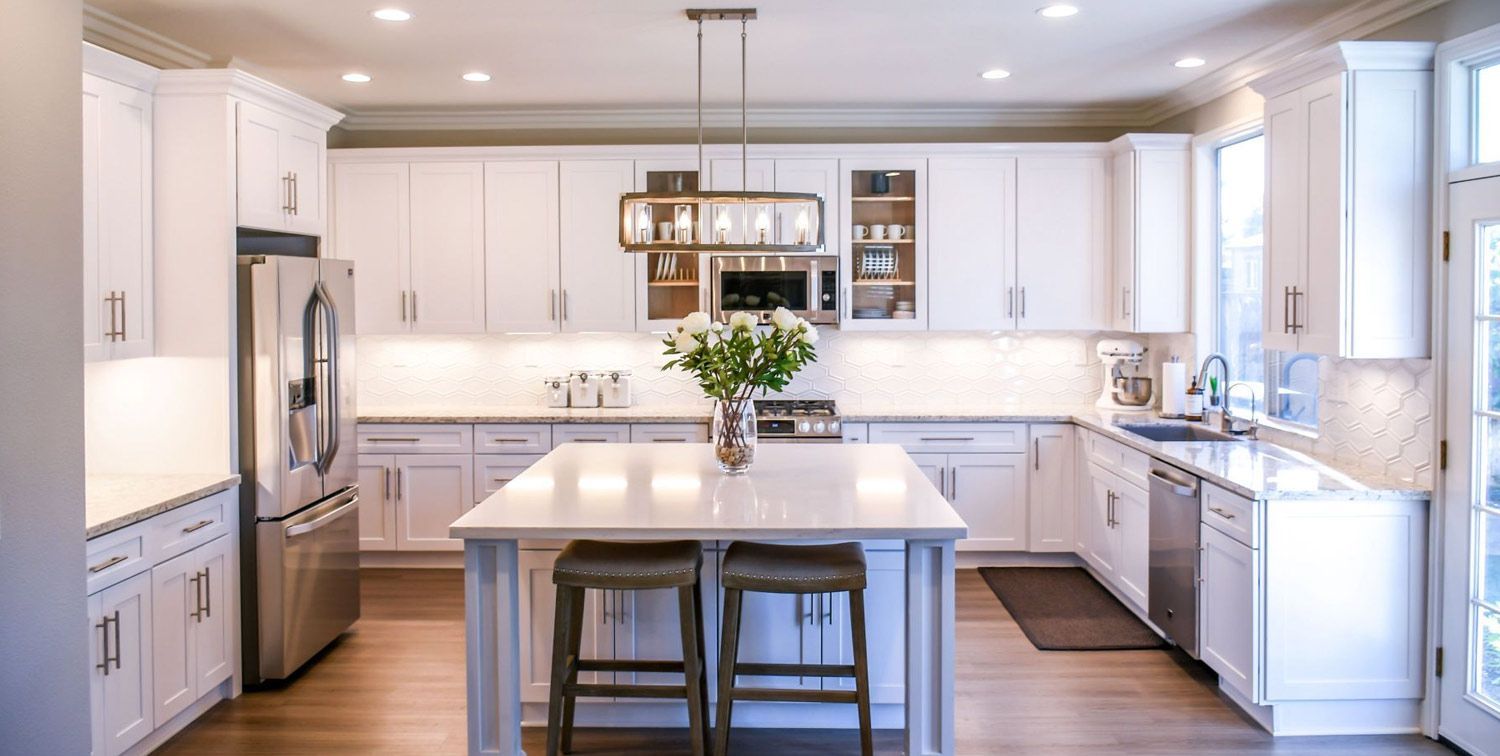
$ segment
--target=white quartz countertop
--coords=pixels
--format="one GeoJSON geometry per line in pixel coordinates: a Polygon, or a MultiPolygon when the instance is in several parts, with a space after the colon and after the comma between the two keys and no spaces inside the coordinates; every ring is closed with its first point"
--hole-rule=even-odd
{"type": "Polygon", "coordinates": [[[749,472],[734,477],[718,471],[710,444],[631,444],[603,445],[567,444],[558,448],[453,523],[449,534],[463,539],[555,539],[581,537],[624,539],[958,539],[966,536],[967,525],[900,447],[893,445],[762,445],[749,472]]]}
{"type": "Polygon", "coordinates": [[[115,474],[89,475],[86,479],[86,539],[97,537],[233,487],[240,483],[240,475],[205,473],[201,474],[115,474]]]}

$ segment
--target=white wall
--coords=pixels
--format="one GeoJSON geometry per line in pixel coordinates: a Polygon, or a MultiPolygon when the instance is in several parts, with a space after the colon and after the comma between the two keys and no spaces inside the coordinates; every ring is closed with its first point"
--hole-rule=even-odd
{"type": "Polygon", "coordinates": [[[0,30],[0,89],[6,100],[0,111],[0,344],[0,600],[0,752],[21,754],[85,754],[90,744],[84,548],[81,175],[81,6],[78,0],[7,0],[0,30]]]}

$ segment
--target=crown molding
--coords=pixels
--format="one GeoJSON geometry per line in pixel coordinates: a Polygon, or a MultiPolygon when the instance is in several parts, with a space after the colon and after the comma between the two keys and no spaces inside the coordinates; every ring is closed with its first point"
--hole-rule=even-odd
{"type": "Polygon", "coordinates": [[[270,82],[238,69],[219,68],[215,69],[183,69],[162,71],[155,93],[159,97],[190,96],[230,96],[263,104],[287,115],[324,130],[339,122],[344,116],[339,112],[270,82]]]}
{"type": "Polygon", "coordinates": [[[1141,150],[1185,150],[1189,148],[1194,136],[1190,134],[1162,133],[1127,133],[1109,142],[1110,148],[1117,153],[1122,153],[1141,150]]]}
{"type": "Polygon", "coordinates": [[[159,69],[128,57],[87,42],[82,42],[82,68],[83,72],[126,86],[146,92],[153,91],[161,73],[159,69]]]}
{"type": "Polygon", "coordinates": [[[1432,71],[1436,44],[1429,42],[1369,41],[1338,42],[1325,48],[1302,55],[1288,63],[1250,82],[1249,87],[1266,98],[1275,97],[1339,72],[1349,70],[1432,71]]]}
{"type": "Polygon", "coordinates": [[[159,68],[203,68],[209,65],[211,58],[208,54],[86,4],[82,8],[83,40],[98,46],[159,68]]]}

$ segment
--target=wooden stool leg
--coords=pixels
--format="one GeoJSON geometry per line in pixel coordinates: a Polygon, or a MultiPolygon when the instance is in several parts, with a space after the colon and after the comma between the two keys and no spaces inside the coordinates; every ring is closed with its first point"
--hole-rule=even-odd
{"type": "Polygon", "coordinates": [[[737,658],[737,648],[743,597],[742,591],[738,589],[724,589],[724,610],[722,640],[720,650],[719,695],[716,727],[715,731],[716,741],[715,756],[727,756],[731,724],[734,674],[737,658]]]}
{"type": "MultiPolygon", "coordinates": [[[[566,685],[571,686],[577,684],[578,677],[577,662],[580,658],[583,623],[585,619],[586,593],[584,588],[568,587],[569,602],[572,608],[566,634],[567,654],[574,662],[566,679],[566,685]]],[[[563,699],[561,729],[561,748],[563,753],[572,752],[573,728],[576,700],[574,696],[568,696],[563,699]]]]}
{"type": "Polygon", "coordinates": [[[570,670],[568,635],[574,610],[572,606],[572,590],[564,586],[558,586],[556,595],[551,680],[549,700],[548,728],[546,749],[548,756],[557,756],[560,752],[565,686],[570,670]]]}
{"type": "Polygon", "coordinates": [[[697,647],[700,655],[699,660],[700,680],[699,684],[700,704],[705,718],[702,742],[705,752],[711,752],[713,734],[709,726],[707,718],[711,711],[709,703],[709,682],[706,658],[704,605],[702,584],[700,583],[693,588],[692,594],[697,647]]]}
{"type": "Polygon", "coordinates": [[[696,611],[694,597],[696,585],[678,587],[679,618],[686,697],[690,726],[690,734],[694,756],[705,756],[704,737],[706,729],[705,710],[702,704],[702,669],[703,661],[697,633],[693,627],[696,623],[696,611]]]}
{"type": "Polygon", "coordinates": [[[873,752],[872,722],[865,621],[864,590],[853,590],[849,592],[850,620],[854,658],[856,695],[861,741],[861,751],[864,756],[872,756],[873,752]]]}

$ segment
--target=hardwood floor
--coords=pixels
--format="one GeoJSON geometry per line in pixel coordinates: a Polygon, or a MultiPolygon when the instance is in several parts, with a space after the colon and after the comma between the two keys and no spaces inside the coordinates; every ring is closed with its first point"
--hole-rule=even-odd
{"type": "MultiPolygon", "coordinates": [[[[1398,754],[1449,753],[1445,747],[1419,736],[1273,739],[1220,697],[1208,669],[1179,654],[1164,651],[1042,652],[1033,648],[975,572],[967,569],[958,575],[957,740],[960,754],[1398,754]]],[[[223,702],[159,750],[159,754],[457,754],[465,751],[464,635],[461,572],[449,570],[366,570],[363,574],[363,620],[290,685],[223,702]]],[[[852,732],[741,729],[734,732],[733,749],[737,754],[858,753],[858,737],[852,732]]],[[[578,730],[576,753],[666,755],[689,752],[685,730],[578,730]]],[[[523,744],[532,756],[543,753],[545,731],[528,729],[523,744]]],[[[879,753],[900,753],[899,732],[878,732],[879,753]]]]}

